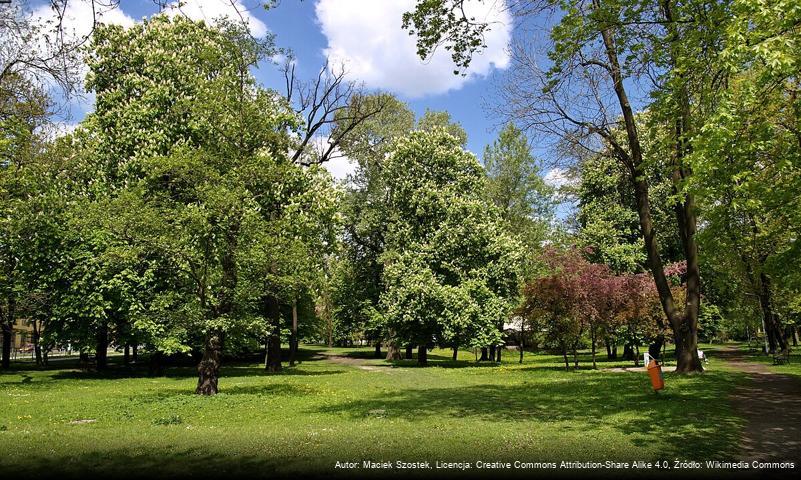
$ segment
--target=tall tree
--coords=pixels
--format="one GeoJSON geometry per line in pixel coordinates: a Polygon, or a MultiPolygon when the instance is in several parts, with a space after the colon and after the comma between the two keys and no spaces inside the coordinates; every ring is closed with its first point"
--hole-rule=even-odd
{"type": "Polygon", "coordinates": [[[418,345],[418,363],[425,366],[427,349],[436,344],[454,347],[498,345],[500,339],[499,322],[507,317],[516,298],[520,259],[520,245],[505,232],[498,211],[486,200],[484,171],[475,158],[461,148],[459,139],[440,127],[427,131],[415,132],[399,142],[385,162],[385,178],[388,188],[388,209],[387,248],[382,258],[387,289],[381,299],[381,313],[392,335],[401,342],[418,345]]]}
{"type": "Polygon", "coordinates": [[[301,168],[287,164],[290,140],[284,127],[295,123],[295,115],[276,93],[258,88],[249,68],[273,51],[271,39],[255,40],[239,25],[224,23],[215,28],[179,17],[156,16],[129,29],[111,26],[98,29],[93,37],[88,84],[97,93],[97,109],[88,126],[96,128],[92,153],[107,190],[101,194],[122,199],[121,193],[132,190],[144,213],[154,219],[154,226],[134,239],[156,250],[166,259],[184,295],[185,304],[172,297],[169,310],[178,325],[201,337],[203,356],[198,367],[197,393],[208,395],[217,393],[220,360],[226,336],[250,324],[249,309],[252,279],[243,252],[260,238],[264,198],[271,198],[270,193],[282,189],[282,171],[301,168]]]}
{"type": "Polygon", "coordinates": [[[539,249],[541,242],[545,240],[554,209],[552,198],[554,191],[544,183],[538,160],[532,155],[528,140],[523,132],[510,123],[503,128],[496,140],[485,148],[483,158],[484,165],[487,172],[489,197],[498,208],[510,232],[517,236],[526,245],[530,255],[539,249]]]}
{"type": "Polygon", "coordinates": [[[26,273],[34,274],[26,268],[24,258],[36,252],[29,250],[35,245],[30,242],[30,224],[40,212],[35,209],[35,200],[39,189],[35,181],[38,160],[44,143],[40,129],[47,120],[47,97],[41,89],[20,75],[8,75],[0,80],[0,156],[0,327],[2,331],[2,368],[9,368],[13,333],[12,329],[18,314],[18,305],[26,290],[26,273]]]}
{"type": "MultiPolygon", "coordinates": [[[[540,70],[538,61],[525,44],[512,48],[513,65],[503,100],[510,116],[545,133],[554,134],[588,148],[601,144],[610,150],[625,169],[633,188],[642,238],[666,318],[672,330],[677,352],[677,372],[692,372],[704,369],[696,356],[698,316],[701,294],[694,196],[683,188],[690,173],[686,160],[690,138],[697,127],[690,104],[701,97],[691,97],[699,91],[686,75],[684,59],[697,52],[707,52],[699,61],[715,50],[714,32],[719,32],[724,6],[705,9],[694,2],[603,2],[599,0],[572,0],[568,2],[542,1],[514,3],[514,13],[521,15],[555,12],[548,58],[552,66],[547,72],[540,70]],[[676,121],[671,124],[673,140],[671,174],[676,192],[675,215],[687,267],[686,302],[676,302],[664,271],[664,263],[654,224],[642,139],[635,117],[636,98],[631,97],[630,88],[640,72],[652,72],[657,82],[653,92],[662,94],[660,107],[676,121]],[[617,137],[615,129],[622,129],[626,134],[617,137]]],[[[440,0],[431,2],[418,2],[415,11],[404,13],[403,24],[418,34],[418,51],[422,57],[431,54],[439,45],[446,44],[458,66],[464,68],[469,64],[473,53],[483,48],[483,35],[491,26],[467,17],[458,0],[440,0]]],[[[665,329],[664,322],[659,319],[660,328],[665,329]]],[[[708,78],[693,79],[703,83],[708,78]]]]}
{"type": "MultiPolygon", "coordinates": [[[[398,139],[408,134],[414,127],[414,113],[401,101],[389,94],[376,94],[359,100],[359,104],[379,103],[385,105],[380,112],[349,131],[343,138],[340,147],[347,156],[357,162],[356,170],[347,185],[342,207],[345,226],[344,246],[334,283],[335,308],[333,313],[343,334],[348,335],[359,332],[376,343],[380,352],[380,344],[388,335],[381,321],[374,313],[379,307],[380,295],[384,290],[383,265],[379,258],[385,252],[385,238],[388,220],[386,207],[388,186],[384,178],[384,161],[398,139]]],[[[387,350],[387,359],[399,359],[398,346],[390,343],[387,350]]],[[[348,119],[353,115],[345,114],[341,126],[337,123],[336,130],[347,128],[352,123],[348,119]]]]}
{"type": "Polygon", "coordinates": [[[450,113],[446,111],[438,111],[427,109],[417,121],[416,129],[424,131],[430,131],[438,127],[444,129],[450,134],[457,138],[461,146],[465,147],[467,143],[467,133],[459,123],[453,121],[450,113]]]}

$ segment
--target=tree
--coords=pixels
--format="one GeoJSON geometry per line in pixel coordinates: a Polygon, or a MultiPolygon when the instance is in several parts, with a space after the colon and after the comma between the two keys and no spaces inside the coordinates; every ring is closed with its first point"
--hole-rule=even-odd
{"type": "Polygon", "coordinates": [[[731,1],[730,19],[722,39],[724,48],[713,64],[727,80],[718,87],[717,101],[694,140],[692,152],[687,156],[695,175],[688,187],[696,193],[704,209],[707,226],[702,233],[705,248],[712,253],[720,275],[730,279],[736,293],[730,294],[728,308],[734,311],[743,310],[742,304],[758,303],[771,352],[786,349],[785,333],[778,311],[777,298],[791,298],[799,287],[797,269],[786,267],[798,262],[800,252],[794,239],[798,237],[798,161],[801,150],[798,122],[801,117],[798,76],[801,66],[798,62],[799,16],[791,2],[780,1],[763,4],[747,0],[731,1]]]}
{"type": "Polygon", "coordinates": [[[292,320],[290,328],[290,364],[294,364],[298,341],[298,304],[312,292],[314,286],[319,283],[327,256],[332,254],[336,244],[339,223],[337,219],[340,197],[340,192],[332,187],[330,175],[318,164],[305,168],[292,162],[275,165],[270,173],[271,183],[264,184],[258,202],[262,218],[258,241],[253,243],[247,256],[252,263],[253,273],[258,280],[259,309],[267,322],[267,353],[265,359],[265,368],[273,373],[281,369],[281,344],[282,330],[287,326],[280,308],[285,305],[290,307],[292,320]]]}
{"type": "Polygon", "coordinates": [[[576,299],[569,296],[570,293],[576,293],[577,289],[572,284],[576,279],[572,274],[561,271],[557,271],[552,274],[527,282],[523,289],[523,301],[517,312],[538,331],[544,332],[546,341],[557,345],[563,357],[566,371],[570,368],[568,356],[569,350],[579,342],[584,331],[584,326],[574,311],[576,307],[576,299]]]}
{"type": "Polygon", "coordinates": [[[467,143],[467,134],[459,123],[452,121],[450,113],[446,111],[437,111],[426,109],[423,115],[418,119],[416,129],[424,131],[431,131],[436,128],[440,128],[444,129],[458,140],[461,146],[465,147],[467,143]]]}
{"type": "MultiPolygon", "coordinates": [[[[414,114],[403,102],[388,94],[378,94],[358,100],[362,104],[380,103],[384,105],[380,112],[349,131],[342,139],[340,147],[345,154],[357,163],[356,171],[347,186],[342,206],[345,227],[344,246],[334,279],[333,287],[336,306],[333,313],[341,330],[340,340],[359,331],[375,343],[379,352],[381,342],[390,337],[379,317],[374,314],[379,307],[380,296],[385,289],[383,278],[383,265],[379,259],[385,250],[385,237],[388,220],[386,207],[388,186],[384,178],[384,161],[397,140],[408,134],[414,128],[414,114]]],[[[398,346],[390,343],[387,350],[387,359],[396,359],[400,356],[398,346]]],[[[341,128],[338,123],[335,129],[347,128],[351,121],[345,120],[341,128]]],[[[346,119],[352,116],[344,113],[346,119]]]]}
{"type": "Polygon", "coordinates": [[[549,223],[553,215],[552,191],[542,179],[538,161],[531,153],[528,141],[523,132],[511,124],[507,124],[500,133],[497,140],[485,148],[483,159],[488,178],[488,196],[499,209],[509,231],[518,237],[526,246],[532,259],[546,236],[549,223]]]}
{"type": "Polygon", "coordinates": [[[505,233],[498,213],[485,198],[483,170],[474,157],[460,148],[459,140],[440,127],[428,131],[417,131],[400,141],[384,163],[386,184],[388,188],[386,250],[382,257],[386,290],[381,297],[381,315],[395,338],[401,342],[418,345],[418,363],[426,365],[426,349],[438,343],[457,348],[466,342],[472,346],[497,345],[501,339],[497,324],[510,313],[516,294],[520,254],[519,244],[505,233]]]}
{"type": "MultiPolygon", "coordinates": [[[[0,5],[0,49],[0,96],[7,96],[13,92],[13,84],[22,79],[38,88],[45,90],[50,86],[56,86],[64,98],[78,93],[81,81],[81,48],[87,41],[89,36],[76,38],[71,32],[65,32],[63,21],[69,0],[49,0],[49,5],[53,13],[53,18],[45,22],[37,21],[26,7],[25,2],[8,2],[4,5],[0,5]]],[[[90,4],[93,15],[92,30],[96,24],[97,14],[106,7],[114,7],[117,1],[103,2],[92,0],[90,4]]]]}
{"type": "Polygon", "coordinates": [[[287,58],[282,68],[285,80],[285,97],[288,103],[294,106],[296,112],[302,122],[296,148],[292,156],[293,161],[306,166],[323,163],[342,156],[343,152],[340,146],[362,124],[381,113],[391,100],[387,95],[367,95],[359,83],[346,80],[346,71],[344,65],[332,66],[327,59],[312,82],[303,82],[295,76],[296,61],[292,58],[287,58]]]}
{"type": "Polygon", "coordinates": [[[584,335],[589,333],[591,342],[593,369],[596,365],[596,347],[599,328],[614,317],[621,298],[618,291],[619,284],[606,265],[590,263],[582,257],[582,252],[574,248],[562,251],[549,246],[540,256],[548,271],[543,275],[529,281],[523,289],[523,302],[518,312],[530,322],[546,332],[547,340],[557,343],[564,357],[566,370],[569,368],[567,353],[572,351],[575,367],[579,367],[577,351],[584,335]]]}
{"type": "MultiPolygon", "coordinates": [[[[604,144],[625,169],[633,189],[642,238],[666,318],[673,331],[677,352],[677,372],[692,372],[704,369],[696,356],[697,324],[701,292],[697,241],[695,237],[697,222],[694,196],[682,187],[691,174],[686,159],[689,141],[697,126],[689,105],[696,100],[708,101],[701,93],[711,77],[689,77],[686,61],[697,54],[699,64],[714,52],[725,5],[710,9],[696,8],[695,2],[624,3],[593,0],[573,0],[567,3],[545,0],[517,4],[517,15],[556,12],[558,20],[551,30],[552,47],[547,54],[552,66],[547,72],[542,70],[526,45],[512,47],[513,64],[502,100],[510,116],[546,134],[553,134],[588,149],[604,144]],[[641,134],[637,126],[629,85],[643,71],[656,72],[654,93],[661,95],[657,106],[671,118],[669,125],[672,141],[671,175],[676,192],[675,213],[683,254],[687,263],[686,302],[680,304],[674,300],[666,275],[654,224],[641,134]],[[626,131],[622,139],[615,134],[616,128],[626,131]]],[[[472,54],[483,48],[483,34],[491,26],[467,17],[458,0],[440,0],[432,2],[418,2],[414,11],[403,14],[403,25],[418,34],[418,54],[423,58],[443,43],[448,47],[457,66],[463,68],[469,64],[472,54]]]]}
{"type": "Polygon", "coordinates": [[[97,93],[97,109],[87,125],[94,129],[92,155],[106,190],[101,193],[114,199],[128,197],[152,223],[146,230],[137,232],[132,242],[160,255],[179,289],[161,293],[155,305],[172,320],[167,326],[200,338],[203,354],[196,393],[208,395],[217,393],[220,360],[226,337],[263,326],[251,311],[256,283],[263,286],[247,256],[269,220],[269,200],[287,200],[280,192],[305,175],[286,157],[290,143],[285,127],[295,122],[295,116],[278,95],[257,86],[248,68],[272,52],[271,40],[256,41],[239,26],[224,23],[214,28],[178,17],[157,16],[127,30],[112,26],[98,29],[93,38],[88,84],[97,93]]]}
{"type": "Polygon", "coordinates": [[[13,325],[22,308],[30,313],[37,301],[48,302],[42,295],[53,278],[53,271],[48,269],[57,257],[58,229],[57,220],[59,210],[55,185],[45,157],[49,99],[45,92],[20,74],[6,74],[0,81],[0,168],[0,328],[2,332],[2,368],[9,368],[13,325]],[[48,206],[53,208],[49,217],[44,215],[48,206]]]}
{"type": "MultiPolygon", "coordinates": [[[[617,273],[629,272],[636,273],[648,268],[647,253],[641,241],[638,215],[633,188],[624,168],[610,150],[594,153],[586,152],[578,158],[576,168],[579,181],[575,191],[578,202],[576,216],[579,240],[591,261],[605,263],[617,273]]],[[[637,114],[638,129],[643,132],[643,152],[649,186],[649,196],[652,200],[652,216],[662,257],[667,262],[680,261],[683,257],[681,242],[677,231],[673,226],[675,215],[673,208],[674,189],[670,177],[670,165],[664,154],[665,149],[658,140],[664,137],[660,131],[649,127],[647,114],[637,114]]]]}

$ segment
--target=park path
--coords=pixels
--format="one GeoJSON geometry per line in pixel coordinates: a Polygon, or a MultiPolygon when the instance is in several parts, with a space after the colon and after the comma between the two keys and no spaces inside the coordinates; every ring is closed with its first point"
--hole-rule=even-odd
{"type": "Polygon", "coordinates": [[[754,461],[795,461],[797,466],[801,460],[801,380],[794,376],[773,373],[765,364],[748,361],[736,347],[730,347],[716,352],[716,356],[726,360],[729,365],[748,375],[748,381],[737,387],[731,396],[732,406],[746,422],[741,441],[741,460],[754,461]]]}
{"type": "Polygon", "coordinates": [[[325,359],[335,364],[346,365],[369,371],[380,371],[388,373],[392,366],[390,365],[375,364],[368,361],[368,359],[351,357],[335,354],[337,353],[325,352],[320,352],[313,358],[320,359],[325,359]]]}

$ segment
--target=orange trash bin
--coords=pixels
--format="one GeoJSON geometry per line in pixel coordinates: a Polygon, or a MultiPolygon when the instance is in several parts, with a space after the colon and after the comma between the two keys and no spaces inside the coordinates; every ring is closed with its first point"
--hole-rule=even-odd
{"type": "Polygon", "coordinates": [[[647,367],[647,371],[651,381],[653,387],[655,391],[658,391],[664,389],[664,380],[662,371],[661,366],[655,360],[651,360],[651,361],[647,367]]]}

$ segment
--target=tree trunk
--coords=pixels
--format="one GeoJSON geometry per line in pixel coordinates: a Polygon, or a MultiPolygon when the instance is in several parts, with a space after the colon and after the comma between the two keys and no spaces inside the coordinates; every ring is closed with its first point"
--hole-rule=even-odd
{"type": "Polygon", "coordinates": [[[418,348],[418,365],[421,366],[427,366],[427,347],[424,345],[419,345],[418,348]]]}
{"type": "Polygon", "coordinates": [[[10,292],[7,301],[7,308],[5,314],[5,318],[0,318],[2,322],[3,345],[2,358],[2,369],[10,369],[10,359],[12,346],[13,332],[13,326],[15,322],[16,306],[15,292],[10,292]]]}
{"type": "Polygon", "coordinates": [[[289,362],[290,366],[295,366],[295,360],[298,347],[298,322],[297,305],[297,301],[293,299],[292,310],[292,329],[290,343],[289,362]]]}
{"type": "Polygon", "coordinates": [[[102,322],[98,328],[96,335],[96,368],[98,371],[105,370],[108,364],[107,359],[107,354],[109,342],[108,325],[106,322],[102,322]]]}
{"type": "MultiPolygon", "coordinates": [[[[241,226],[235,212],[231,212],[231,219],[226,228],[224,249],[220,257],[221,276],[220,281],[220,286],[216,293],[217,299],[217,306],[208,310],[209,320],[214,320],[227,317],[234,311],[234,304],[235,294],[238,278],[236,255],[239,237],[238,236],[241,226]]],[[[224,338],[224,331],[215,328],[206,332],[203,356],[198,366],[198,381],[196,389],[196,394],[209,396],[218,394],[218,382],[224,338]]]]}
{"type": "Polygon", "coordinates": [[[777,350],[782,351],[786,349],[787,345],[783,335],[773,307],[771,281],[763,271],[760,275],[760,285],[759,298],[765,322],[766,334],[769,341],[770,349],[771,354],[776,353],[777,350]]]}
{"type": "MultiPolygon", "coordinates": [[[[687,262],[686,287],[686,301],[683,314],[676,305],[665,274],[651,215],[648,183],[643,161],[642,148],[637,130],[634,113],[628,98],[619,62],[613,27],[604,27],[600,32],[609,64],[609,71],[625,125],[628,150],[620,146],[610,134],[605,136],[615,154],[628,169],[634,189],[639,222],[649,264],[665,315],[669,322],[675,336],[686,349],[697,349],[697,322],[700,303],[700,275],[695,237],[696,227],[693,197],[686,194],[677,207],[678,228],[687,262]]],[[[677,155],[673,173],[675,185],[687,175],[681,162],[687,146],[683,131],[677,135],[677,155]]],[[[704,370],[696,354],[694,360],[684,354],[677,358],[677,372],[684,373],[704,370]]],[[[664,322],[657,318],[660,336],[665,329],[664,322]]],[[[600,0],[592,0],[595,10],[601,10],[600,0]]],[[[682,121],[687,111],[686,106],[682,105],[682,121]]]]}
{"type": "Polygon", "coordinates": [[[376,341],[374,346],[375,350],[374,354],[375,358],[381,358],[382,356],[381,347],[381,343],[378,341],[376,341]]]}
{"type": "Polygon", "coordinates": [[[130,363],[130,347],[127,343],[124,348],[124,365],[129,367],[130,363]]]}
{"type": "Polygon", "coordinates": [[[280,336],[277,332],[273,331],[268,338],[267,347],[267,353],[266,357],[265,368],[268,372],[273,373],[280,372],[282,368],[281,359],[281,347],[280,336]]]}
{"type": "Polygon", "coordinates": [[[390,361],[401,360],[401,353],[399,348],[394,340],[390,340],[387,344],[387,351],[386,360],[390,361]]]}
{"type": "Polygon", "coordinates": [[[498,345],[496,352],[497,357],[496,360],[497,363],[501,363],[502,361],[502,356],[503,346],[498,345]]]}
{"type": "Polygon", "coordinates": [[[331,349],[333,346],[333,330],[334,332],[333,323],[333,319],[330,313],[326,313],[327,317],[326,321],[327,327],[327,346],[331,349]]]}
{"type": "Polygon", "coordinates": [[[659,341],[649,344],[649,356],[654,359],[663,359],[664,357],[661,351],[664,345],[664,342],[657,342],[659,341]]]}
{"type": "Polygon", "coordinates": [[[85,370],[89,368],[88,367],[89,360],[87,352],[86,352],[82,350],[79,353],[79,362],[80,368],[85,370]]]}
{"type": "Polygon", "coordinates": [[[405,359],[410,360],[408,359],[413,359],[413,349],[415,347],[411,344],[410,344],[406,346],[405,353],[405,359]]]}
{"type": "Polygon", "coordinates": [[[574,344],[572,351],[574,362],[574,370],[578,370],[579,364],[579,362],[577,352],[577,345],[574,344]]]}
{"type": "Polygon", "coordinates": [[[486,361],[489,359],[488,356],[488,348],[486,347],[482,347],[481,350],[481,356],[479,359],[479,361],[486,361]]]}
{"type": "Polygon", "coordinates": [[[269,336],[268,336],[265,361],[265,368],[268,372],[275,373],[280,371],[282,367],[281,362],[280,315],[280,311],[277,298],[270,294],[265,297],[265,315],[269,323],[269,336]]]}
{"type": "Polygon", "coordinates": [[[13,332],[12,325],[8,320],[2,322],[2,368],[6,369],[10,368],[10,358],[13,332]]]}
{"type": "Polygon", "coordinates": [[[458,345],[453,346],[452,361],[457,361],[458,357],[458,345]]]}
{"type": "MultiPolygon", "coordinates": [[[[685,288],[685,301],[683,313],[676,311],[666,312],[674,333],[674,337],[681,337],[683,348],[692,355],[685,354],[678,358],[676,371],[682,373],[703,372],[703,366],[697,355],[697,335],[701,296],[701,286],[700,265],[696,238],[697,228],[697,220],[693,195],[685,192],[681,201],[674,204],[679,233],[686,261],[685,288]]],[[[689,172],[684,162],[686,157],[691,151],[689,140],[691,132],[691,115],[689,94],[683,72],[679,72],[679,81],[674,84],[677,110],[675,114],[675,152],[672,175],[673,191],[678,195],[682,185],[686,183],[689,172]]],[[[664,0],[661,5],[669,34],[671,62],[676,66],[678,55],[673,48],[683,41],[676,27],[670,1],[664,0]]]]}
{"type": "Polygon", "coordinates": [[[223,338],[222,332],[216,331],[211,331],[206,338],[204,348],[203,357],[198,366],[198,381],[196,389],[196,394],[203,395],[216,395],[218,392],[218,382],[223,338]]]}
{"type": "Polygon", "coordinates": [[[149,374],[152,376],[161,376],[163,373],[163,363],[162,361],[163,357],[163,353],[160,351],[156,351],[151,354],[149,362],[149,374]]]}
{"type": "Polygon", "coordinates": [[[596,345],[597,341],[595,329],[593,328],[591,331],[591,345],[592,363],[592,367],[594,370],[597,369],[596,356],[596,345]]]}
{"type": "Polygon", "coordinates": [[[569,362],[567,352],[567,347],[564,343],[560,346],[562,347],[562,352],[565,365],[565,370],[569,372],[569,362]]]}
{"type": "Polygon", "coordinates": [[[40,322],[34,318],[33,323],[33,341],[35,354],[36,366],[42,366],[43,364],[42,352],[40,342],[40,322]]]}
{"type": "Polygon", "coordinates": [[[634,354],[633,355],[633,350],[631,344],[627,343],[624,347],[622,358],[624,360],[633,360],[634,354]]]}
{"type": "Polygon", "coordinates": [[[495,362],[496,351],[496,347],[497,346],[493,345],[489,347],[488,359],[487,360],[495,362]]]}
{"type": "Polygon", "coordinates": [[[694,335],[687,334],[681,335],[674,335],[675,347],[675,353],[677,365],[676,370],[678,372],[687,373],[697,371],[693,369],[686,369],[686,366],[699,362],[697,348],[697,331],[694,335]],[[683,370],[679,370],[680,366],[685,366],[683,370]],[[696,340],[692,341],[693,336],[696,340]]]}
{"type": "Polygon", "coordinates": [[[132,347],[132,362],[135,363],[138,361],[138,346],[135,342],[132,347]]]}
{"type": "Polygon", "coordinates": [[[608,336],[605,340],[605,344],[607,352],[607,358],[610,360],[614,360],[618,358],[618,349],[616,341],[612,340],[608,336]]]}
{"type": "Polygon", "coordinates": [[[520,336],[519,347],[519,363],[521,364],[523,363],[524,353],[524,331],[521,324],[520,336]]]}

